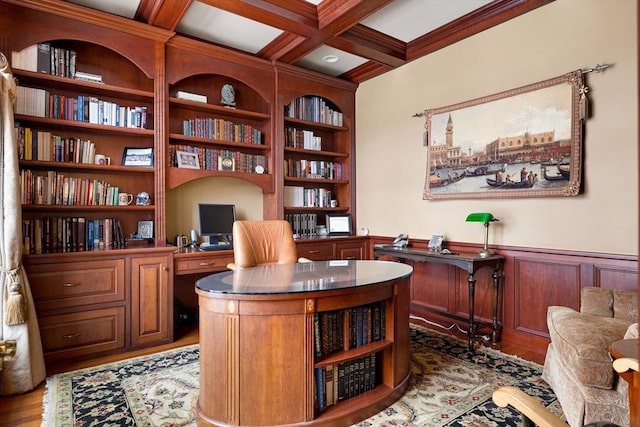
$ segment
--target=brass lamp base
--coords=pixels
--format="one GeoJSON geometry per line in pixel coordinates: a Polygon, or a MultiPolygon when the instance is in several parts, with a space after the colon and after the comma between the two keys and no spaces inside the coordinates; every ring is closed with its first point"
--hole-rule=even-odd
{"type": "Polygon", "coordinates": [[[484,258],[485,258],[489,257],[493,255],[488,249],[484,248],[478,253],[479,257],[484,258]]]}

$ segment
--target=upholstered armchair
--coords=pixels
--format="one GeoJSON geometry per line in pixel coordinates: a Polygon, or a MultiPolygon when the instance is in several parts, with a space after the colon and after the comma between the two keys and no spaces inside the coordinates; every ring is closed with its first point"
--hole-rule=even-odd
{"type": "Polygon", "coordinates": [[[547,312],[547,321],[551,342],[547,350],[542,377],[553,389],[561,405],[568,423],[573,427],[603,420],[623,426],[629,426],[629,407],[627,382],[619,378],[612,365],[612,359],[609,353],[609,346],[614,342],[621,339],[638,337],[638,293],[634,291],[624,291],[591,287],[582,289],[580,312],[567,307],[551,306],[547,312]]]}
{"type": "Polygon", "coordinates": [[[233,223],[233,232],[234,262],[227,265],[229,269],[234,270],[268,264],[284,264],[310,261],[305,258],[298,258],[297,251],[290,224],[284,220],[270,220],[258,221],[240,220],[233,223]]]}

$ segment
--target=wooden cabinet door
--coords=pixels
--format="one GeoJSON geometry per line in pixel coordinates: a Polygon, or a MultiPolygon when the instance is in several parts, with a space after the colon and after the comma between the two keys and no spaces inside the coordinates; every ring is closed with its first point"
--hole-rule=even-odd
{"type": "Polygon", "coordinates": [[[365,259],[364,252],[364,243],[361,241],[352,242],[336,243],[336,254],[338,259],[345,260],[361,260],[365,259]]]}
{"type": "Polygon", "coordinates": [[[131,257],[131,324],[131,345],[136,346],[154,343],[170,342],[173,338],[173,281],[169,266],[171,260],[170,256],[155,255],[157,256],[131,257]]]}

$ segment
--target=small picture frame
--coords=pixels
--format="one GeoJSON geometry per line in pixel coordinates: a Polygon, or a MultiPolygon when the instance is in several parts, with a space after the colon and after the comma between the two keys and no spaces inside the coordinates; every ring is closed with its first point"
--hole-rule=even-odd
{"type": "Polygon", "coordinates": [[[352,227],[352,222],[350,214],[326,214],[326,226],[327,232],[329,236],[349,236],[353,234],[352,227]]]}
{"type": "Polygon", "coordinates": [[[431,236],[433,237],[429,240],[428,246],[428,250],[430,251],[437,252],[441,252],[444,238],[444,235],[440,234],[435,234],[431,236]]]}
{"type": "Polygon", "coordinates": [[[183,151],[176,151],[177,164],[178,168],[200,169],[199,160],[197,154],[195,153],[183,151]]]}
{"type": "Polygon", "coordinates": [[[154,155],[152,147],[141,148],[131,147],[126,147],[123,152],[122,165],[125,166],[148,167],[153,167],[154,163],[154,155]]]}
{"type": "Polygon", "coordinates": [[[145,221],[138,221],[138,228],[137,235],[138,233],[138,238],[145,239],[152,239],[153,237],[153,221],[147,221],[149,220],[145,221]]]}

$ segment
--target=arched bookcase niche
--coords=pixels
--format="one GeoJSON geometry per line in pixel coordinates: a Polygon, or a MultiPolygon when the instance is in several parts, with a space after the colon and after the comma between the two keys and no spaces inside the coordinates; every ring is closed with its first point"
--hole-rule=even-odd
{"type": "Polygon", "coordinates": [[[284,167],[284,217],[293,223],[300,217],[310,214],[318,225],[324,225],[326,214],[337,213],[352,213],[352,202],[351,187],[352,167],[351,156],[352,148],[351,129],[346,124],[349,120],[340,108],[329,99],[318,95],[304,95],[293,98],[289,103],[284,105],[283,157],[284,167]]]}
{"type": "MultiPolygon", "coordinates": [[[[157,213],[164,208],[156,203],[164,199],[157,191],[154,163],[155,132],[154,127],[155,107],[154,80],[125,56],[96,42],[66,38],[39,41],[18,51],[11,51],[12,70],[19,84],[15,120],[17,125],[23,198],[23,219],[36,229],[46,221],[101,221],[107,219],[119,223],[120,241],[136,232],[140,221],[158,221],[157,213]],[[149,193],[151,203],[139,206],[135,204],[119,206],[118,193],[138,194],[142,192],[149,193]],[[149,150],[148,163],[142,165],[124,161],[125,155],[135,149],[149,150]]],[[[69,251],[69,247],[60,248],[57,242],[55,247],[34,247],[33,253],[69,251]]],[[[153,70],[155,58],[150,56],[146,69],[153,70]]],[[[156,237],[164,240],[164,229],[158,228],[156,237]]],[[[79,246],[70,250],[82,250],[79,246]]]]}
{"type": "Polygon", "coordinates": [[[243,82],[227,76],[216,74],[197,74],[183,79],[171,85],[169,91],[169,168],[167,176],[167,186],[170,190],[190,180],[212,176],[225,176],[243,179],[260,187],[264,193],[273,192],[273,171],[271,117],[270,104],[257,92],[243,82]],[[232,105],[224,105],[221,92],[229,93],[229,87],[233,96],[225,101],[233,101],[232,105]]]}

